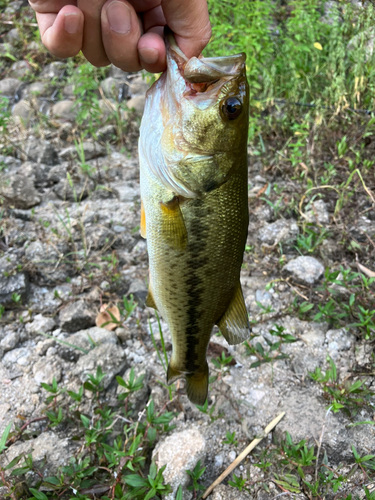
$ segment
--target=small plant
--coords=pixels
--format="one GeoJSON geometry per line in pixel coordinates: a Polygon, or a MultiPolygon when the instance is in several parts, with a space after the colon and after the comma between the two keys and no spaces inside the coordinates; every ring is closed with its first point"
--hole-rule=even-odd
{"type": "Polygon", "coordinates": [[[233,359],[233,357],[231,356],[226,356],[225,351],[223,350],[220,357],[219,357],[212,359],[212,362],[213,364],[220,372],[226,367],[230,364],[233,359]]]}
{"type": "Polygon", "coordinates": [[[82,138],[78,141],[75,140],[74,142],[78,157],[79,161],[79,165],[81,170],[83,174],[86,174],[90,176],[92,173],[92,166],[86,162],[85,156],[85,152],[83,142],[83,138],[81,137],[82,138]]]}
{"type": "Polygon", "coordinates": [[[351,417],[355,416],[360,409],[367,406],[373,409],[373,404],[371,404],[370,399],[374,394],[372,391],[370,391],[362,380],[357,380],[352,383],[347,380],[340,382],[338,378],[336,366],[332,359],[328,356],[328,360],[330,367],[324,374],[318,366],[313,373],[310,373],[310,377],[315,381],[320,384],[323,390],[324,396],[329,402],[333,412],[335,413],[341,410],[351,417]]]}
{"type": "Polygon", "coordinates": [[[264,339],[268,346],[267,350],[258,342],[254,345],[249,343],[249,341],[245,341],[244,344],[246,348],[246,354],[255,356],[259,359],[250,365],[253,368],[257,367],[264,363],[271,362],[280,359],[284,359],[288,357],[287,355],[281,352],[281,350],[283,343],[292,343],[298,340],[290,334],[284,333],[286,328],[276,324],[273,329],[269,330],[269,334],[274,337],[279,337],[274,343],[265,336],[264,339]]]}
{"type": "Polygon", "coordinates": [[[19,304],[21,301],[21,297],[22,299],[21,295],[15,292],[12,295],[12,300],[15,304],[19,304]]]}
{"type": "Polygon", "coordinates": [[[297,251],[302,255],[314,253],[322,243],[329,235],[329,231],[324,228],[318,228],[311,224],[307,224],[304,230],[303,234],[297,235],[296,246],[297,251]]]}
{"type": "Polygon", "coordinates": [[[218,414],[217,416],[213,416],[216,406],[216,404],[213,404],[209,409],[208,406],[208,400],[207,398],[204,404],[205,405],[196,405],[197,408],[200,412],[209,416],[211,422],[213,422],[218,419],[222,417],[222,414],[218,414]]]}
{"type": "Polygon", "coordinates": [[[135,379],[134,368],[132,367],[130,371],[128,379],[124,380],[121,376],[116,376],[116,379],[119,385],[126,390],[117,396],[120,402],[125,400],[125,411],[127,414],[127,409],[129,398],[131,394],[136,392],[143,388],[144,373],[135,379]]]}
{"type": "Polygon", "coordinates": [[[235,432],[231,433],[228,431],[226,431],[226,438],[227,439],[223,440],[223,444],[228,444],[236,446],[238,443],[237,439],[236,441],[235,438],[235,432]]]}
{"type": "Polygon", "coordinates": [[[246,479],[240,477],[233,473],[232,480],[229,480],[228,483],[231,486],[241,491],[243,490],[246,483],[247,482],[246,479]]]}
{"type": "Polygon", "coordinates": [[[193,484],[188,487],[188,490],[192,490],[194,493],[194,497],[197,498],[198,491],[205,490],[205,487],[198,482],[204,473],[206,469],[206,467],[201,467],[201,461],[199,460],[196,465],[192,472],[190,469],[186,471],[191,478],[193,482],[193,484]]]}

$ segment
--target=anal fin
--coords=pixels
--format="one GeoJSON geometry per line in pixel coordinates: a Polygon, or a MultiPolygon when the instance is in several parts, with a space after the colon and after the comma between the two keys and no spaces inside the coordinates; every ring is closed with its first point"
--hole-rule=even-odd
{"type": "Polygon", "coordinates": [[[248,319],[248,315],[244,300],[240,282],[238,282],[232,297],[225,312],[217,323],[220,331],[229,344],[232,345],[238,344],[248,339],[251,331],[248,319]]]}
{"type": "Polygon", "coordinates": [[[178,197],[174,197],[172,200],[166,203],[162,202],[160,204],[163,216],[162,219],[162,225],[161,230],[163,239],[174,249],[180,251],[185,249],[187,242],[187,232],[180,206],[180,202],[178,197]]]}

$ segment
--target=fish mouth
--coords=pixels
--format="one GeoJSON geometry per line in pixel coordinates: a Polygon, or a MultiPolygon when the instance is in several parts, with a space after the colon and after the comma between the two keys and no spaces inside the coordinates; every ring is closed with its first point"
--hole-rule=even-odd
{"type": "MultiPolygon", "coordinates": [[[[165,34],[167,49],[167,58],[171,59],[176,62],[181,75],[188,84],[211,84],[219,80],[227,81],[240,75],[245,69],[246,54],[242,53],[228,56],[206,58],[201,55],[198,57],[187,58],[178,46],[170,29],[166,27],[165,34]]],[[[202,88],[203,92],[206,89],[202,88]]]]}

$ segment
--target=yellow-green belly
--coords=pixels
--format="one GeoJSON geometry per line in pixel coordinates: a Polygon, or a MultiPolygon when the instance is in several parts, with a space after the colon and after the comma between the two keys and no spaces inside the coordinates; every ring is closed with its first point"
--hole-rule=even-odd
{"type": "Polygon", "coordinates": [[[169,326],[173,343],[173,350],[170,366],[175,370],[186,374],[198,372],[205,366],[206,352],[212,329],[224,313],[238,283],[247,233],[248,219],[247,192],[247,164],[240,166],[225,184],[200,198],[186,200],[180,205],[188,237],[186,248],[182,250],[175,249],[161,237],[160,230],[163,215],[160,209],[160,200],[165,200],[167,195],[164,188],[155,184],[143,196],[146,219],[147,240],[150,265],[150,286],[157,308],[169,326]]]}

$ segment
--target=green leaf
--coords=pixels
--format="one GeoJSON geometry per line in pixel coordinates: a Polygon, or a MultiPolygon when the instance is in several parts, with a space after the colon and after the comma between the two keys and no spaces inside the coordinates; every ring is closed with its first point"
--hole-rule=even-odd
{"type": "Polygon", "coordinates": [[[15,466],[21,459],[25,455],[21,454],[13,459],[4,469],[4,470],[8,470],[15,466]]]}
{"type": "Polygon", "coordinates": [[[10,432],[13,422],[10,422],[5,429],[0,440],[0,453],[4,450],[6,449],[6,443],[8,439],[8,436],[10,432]]]}
{"type": "Polygon", "coordinates": [[[124,479],[125,483],[134,488],[147,486],[147,481],[137,474],[131,474],[124,477],[124,479]]]}
{"type": "Polygon", "coordinates": [[[90,424],[90,419],[84,415],[82,414],[81,413],[80,417],[83,424],[85,428],[89,428],[90,424]]]}
{"type": "Polygon", "coordinates": [[[42,492],[38,491],[33,488],[30,488],[30,491],[34,496],[37,500],[48,500],[48,497],[42,492]]]}
{"type": "Polygon", "coordinates": [[[144,499],[145,500],[149,500],[154,497],[156,493],[156,489],[154,488],[152,488],[149,492],[144,499]]]}
{"type": "Polygon", "coordinates": [[[176,493],[176,495],[175,500],[183,500],[183,492],[181,484],[180,484],[176,493]]]}
{"type": "Polygon", "coordinates": [[[52,476],[53,477],[48,477],[44,479],[44,483],[45,482],[56,485],[58,485],[56,486],[60,485],[60,482],[56,477],[52,476]]]}

